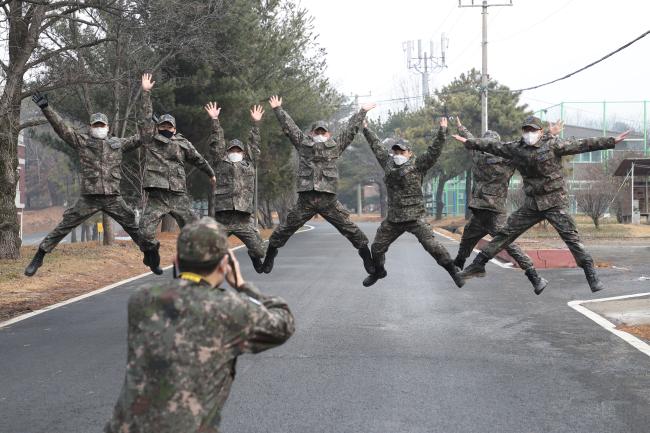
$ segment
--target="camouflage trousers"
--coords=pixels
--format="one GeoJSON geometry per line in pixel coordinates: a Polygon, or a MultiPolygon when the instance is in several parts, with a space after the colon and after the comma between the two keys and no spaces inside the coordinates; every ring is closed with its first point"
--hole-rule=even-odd
{"type": "Polygon", "coordinates": [[[371,247],[372,255],[376,266],[381,267],[385,264],[385,254],[388,250],[390,245],[400,236],[407,231],[415,236],[424,248],[436,261],[441,266],[449,265],[452,261],[451,257],[445,247],[435,240],[431,226],[425,221],[421,219],[417,220],[397,223],[384,220],[378,229],[371,247]]]}
{"type": "Polygon", "coordinates": [[[214,216],[216,220],[225,227],[229,236],[234,235],[244,243],[248,251],[249,257],[259,258],[263,258],[265,254],[263,243],[259,230],[255,227],[253,219],[251,214],[244,212],[231,210],[229,211],[217,211],[214,216]]]}
{"type": "Polygon", "coordinates": [[[289,238],[301,227],[314,216],[318,214],[331,224],[344,236],[351,242],[356,249],[360,249],[368,245],[368,239],[362,231],[351,220],[349,214],[338,200],[336,194],[314,191],[300,192],[296,206],[290,211],[285,224],[281,225],[275,229],[270,238],[269,243],[269,247],[279,248],[285,245],[289,238]]]}
{"type": "Polygon", "coordinates": [[[164,216],[170,214],[175,220],[180,228],[191,222],[197,220],[197,216],[193,213],[190,199],[188,195],[184,193],[174,193],[164,190],[154,188],[147,190],[147,196],[146,205],[140,223],[140,230],[142,238],[142,244],[141,249],[145,251],[158,248],[159,243],[156,239],[157,228],[164,216]]]}
{"type": "Polygon", "coordinates": [[[128,206],[120,195],[82,195],[73,206],[69,208],[64,212],[62,221],[45,238],[38,247],[49,253],[57,246],[59,242],[73,230],[87,219],[98,212],[103,211],[121,225],[124,230],[128,233],[136,244],[141,245],[141,237],[136,223],[134,211],[128,206]]]}
{"type": "MultiPolygon", "coordinates": [[[[489,234],[494,237],[499,231],[503,229],[506,218],[506,214],[484,209],[472,209],[472,215],[468,223],[465,225],[458,253],[458,257],[464,260],[468,258],[477,244],[485,235],[489,234]]],[[[526,270],[534,267],[532,260],[515,243],[505,246],[506,251],[517,263],[521,269],[526,270]]]]}
{"type": "Polygon", "coordinates": [[[574,220],[569,214],[564,207],[556,207],[545,210],[538,210],[528,205],[524,205],[511,214],[508,219],[505,226],[501,228],[493,239],[482,251],[490,260],[501,250],[512,243],[518,237],[530,228],[541,221],[546,220],[554,227],[571,252],[578,266],[582,267],[589,266],[593,266],[593,260],[591,256],[585,249],[580,240],[576,225],[574,220]]]}

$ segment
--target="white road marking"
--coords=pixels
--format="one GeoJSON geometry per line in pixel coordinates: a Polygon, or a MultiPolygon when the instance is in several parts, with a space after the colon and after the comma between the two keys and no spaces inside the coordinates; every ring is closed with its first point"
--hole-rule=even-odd
{"type": "MultiPolygon", "coordinates": [[[[494,258],[490,260],[490,262],[502,268],[509,269],[514,269],[513,264],[509,262],[505,263],[501,262],[495,258],[494,258]]],[[[453,241],[457,243],[461,243],[460,242],[452,237],[446,235],[442,233],[435,230],[435,229],[432,231],[438,235],[447,239],[453,241]]],[[[477,253],[481,252],[481,251],[477,249],[473,249],[473,251],[477,253]]]]}
{"type": "MultiPolygon", "coordinates": [[[[35,316],[76,302],[102,293],[124,284],[128,283],[147,276],[152,275],[152,272],[148,272],[126,279],[122,280],[107,286],[61,302],[32,312],[21,315],[0,323],[0,329],[35,316]]],[[[315,228],[310,225],[305,225],[306,230],[300,229],[297,233],[305,232],[313,230],[315,228]]],[[[231,249],[233,250],[237,250],[244,247],[244,245],[239,245],[231,249]]],[[[169,265],[171,266],[164,267],[163,270],[170,270],[174,265],[169,265]]]]}
{"type": "Polygon", "coordinates": [[[646,355],[650,356],[650,345],[638,338],[624,331],[616,329],[616,325],[608,320],[604,317],[585,307],[583,304],[596,302],[600,302],[638,297],[650,295],[650,292],[644,293],[611,297],[607,298],[602,298],[591,300],[576,300],[568,302],[567,305],[588,318],[592,320],[605,329],[622,339],[629,344],[646,355]]]}

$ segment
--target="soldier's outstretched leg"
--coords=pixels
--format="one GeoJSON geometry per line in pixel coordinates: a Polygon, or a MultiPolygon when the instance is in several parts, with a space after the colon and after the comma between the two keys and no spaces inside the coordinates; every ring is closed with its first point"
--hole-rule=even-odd
{"type": "Polygon", "coordinates": [[[286,223],[279,226],[274,230],[269,240],[268,248],[265,255],[265,259],[262,268],[263,272],[268,274],[273,270],[274,260],[278,253],[278,249],[285,245],[288,240],[293,234],[316,214],[316,211],[304,194],[299,194],[298,200],[295,207],[288,214],[286,223]]]}
{"type": "Polygon", "coordinates": [[[159,248],[160,244],[156,237],[157,228],[162,219],[170,210],[167,202],[161,193],[156,192],[149,192],[146,205],[140,222],[141,250],[144,254],[143,262],[146,266],[150,267],[151,271],[158,275],[163,273],[160,264],[159,248]]]}
{"type": "Polygon", "coordinates": [[[363,281],[363,286],[368,287],[376,283],[377,280],[387,277],[387,272],[385,268],[385,255],[391,245],[404,231],[403,225],[398,223],[392,223],[384,219],[377,230],[371,249],[375,272],[368,275],[363,281]]]}
{"type": "Polygon", "coordinates": [[[62,239],[70,233],[75,228],[82,223],[88,218],[100,210],[100,204],[90,197],[81,196],[73,206],[65,210],[62,220],[43,240],[40,244],[37,252],[30,263],[26,268],[24,272],[26,276],[33,276],[42,265],[45,254],[50,253],[62,239]]]}
{"type": "Polygon", "coordinates": [[[427,252],[435,259],[438,264],[446,270],[452,278],[454,282],[458,287],[462,287],[465,283],[464,279],[460,276],[460,269],[457,268],[452,260],[450,255],[444,246],[435,240],[431,227],[424,219],[409,223],[407,230],[415,236],[427,252]]]}
{"type": "MultiPolygon", "coordinates": [[[[535,295],[540,295],[548,284],[547,280],[539,276],[534,266],[532,259],[524,253],[518,245],[512,243],[504,248],[508,253],[516,262],[521,269],[524,270],[525,274],[533,286],[535,295]]],[[[478,212],[478,218],[483,221],[483,225],[491,236],[496,236],[499,231],[504,227],[506,218],[504,214],[488,211],[478,212]]]]}
{"type": "Polygon", "coordinates": [[[254,268],[257,273],[263,273],[263,261],[264,253],[263,242],[259,230],[254,225],[254,223],[248,215],[246,221],[229,227],[230,232],[244,243],[248,251],[248,254],[251,259],[254,268]]]}
{"type": "Polygon", "coordinates": [[[596,292],[605,289],[604,285],[599,279],[596,272],[592,256],[586,250],[580,240],[576,225],[574,220],[565,209],[558,207],[544,211],[546,218],[556,230],[571,252],[578,266],[582,268],[584,272],[591,291],[596,292]]]}
{"type": "Polygon", "coordinates": [[[121,196],[110,196],[105,199],[106,201],[102,210],[104,211],[119,224],[138,246],[141,247],[141,238],[139,226],[137,225],[134,211],[129,207],[121,196]]]}
{"type": "Polygon", "coordinates": [[[512,243],[518,237],[532,226],[544,219],[543,212],[523,206],[510,215],[505,226],[500,230],[497,233],[489,243],[476,257],[472,263],[460,274],[464,279],[468,279],[476,277],[483,277],[485,274],[485,264],[495,256],[501,250],[512,243]]]}
{"type": "Polygon", "coordinates": [[[455,266],[462,270],[466,260],[471,254],[474,248],[483,237],[488,233],[479,217],[477,210],[472,210],[472,215],[464,228],[457,255],[454,261],[455,266]]]}
{"type": "Polygon", "coordinates": [[[197,215],[193,212],[191,200],[187,194],[169,194],[169,212],[177,223],[180,230],[187,224],[198,220],[197,215]]]}
{"type": "Polygon", "coordinates": [[[364,267],[367,273],[371,274],[375,274],[375,267],[370,250],[368,247],[368,239],[358,226],[351,221],[350,216],[341,203],[337,200],[336,196],[332,194],[332,198],[321,204],[318,210],[320,215],[331,224],[344,236],[349,240],[358,251],[359,256],[362,258],[364,267]]]}

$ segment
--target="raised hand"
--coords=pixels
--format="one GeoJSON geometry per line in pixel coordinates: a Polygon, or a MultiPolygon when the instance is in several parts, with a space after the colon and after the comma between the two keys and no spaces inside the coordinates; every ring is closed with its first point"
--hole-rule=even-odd
{"type": "Polygon", "coordinates": [[[208,113],[211,118],[215,120],[219,117],[221,109],[216,102],[208,102],[204,107],[205,111],[208,113]]]}
{"type": "Polygon", "coordinates": [[[141,84],[143,92],[144,91],[151,91],[156,81],[152,81],[152,74],[148,73],[144,73],[142,76],[141,84]]]}
{"type": "Polygon", "coordinates": [[[564,126],[564,122],[563,120],[559,120],[555,123],[549,123],[549,132],[553,135],[558,135],[563,130],[564,126]]]}
{"type": "Polygon", "coordinates": [[[32,97],[33,102],[42,109],[46,108],[48,105],[48,99],[46,94],[41,94],[41,93],[37,91],[32,97]]]}
{"type": "Polygon", "coordinates": [[[452,133],[452,137],[456,140],[462,143],[464,143],[468,140],[467,139],[459,135],[453,134],[452,133]]]}
{"type": "Polygon", "coordinates": [[[365,103],[361,105],[361,109],[366,112],[367,112],[375,108],[378,105],[375,103],[365,103]]]}
{"type": "Polygon", "coordinates": [[[282,103],[282,98],[276,95],[274,95],[269,98],[270,107],[274,109],[274,108],[281,107],[282,103]]]}
{"type": "Polygon", "coordinates": [[[615,137],[615,143],[618,143],[622,141],[630,134],[631,130],[628,130],[624,132],[615,137]]]}
{"type": "Polygon", "coordinates": [[[250,112],[252,120],[256,122],[260,122],[265,112],[262,106],[260,105],[254,105],[250,112]]]}
{"type": "Polygon", "coordinates": [[[441,128],[443,128],[443,129],[448,127],[448,121],[447,117],[443,117],[445,116],[441,117],[439,123],[441,128]]]}

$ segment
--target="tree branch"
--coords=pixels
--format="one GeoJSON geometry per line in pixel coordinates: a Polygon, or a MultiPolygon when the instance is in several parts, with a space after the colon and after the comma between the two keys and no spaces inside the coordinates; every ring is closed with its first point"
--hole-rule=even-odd
{"type": "Polygon", "coordinates": [[[63,47],[45,54],[39,58],[31,62],[27,63],[26,68],[30,69],[36,65],[40,64],[61,53],[66,51],[77,50],[84,48],[89,48],[103,43],[116,40],[113,38],[104,38],[83,44],[81,44],[74,46],[69,46],[63,47]]]}

